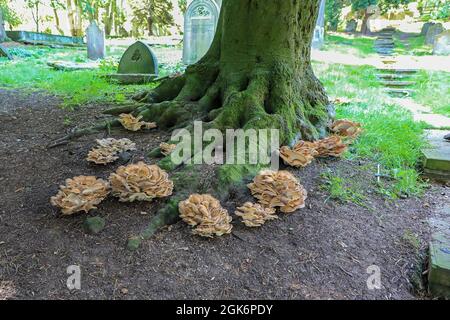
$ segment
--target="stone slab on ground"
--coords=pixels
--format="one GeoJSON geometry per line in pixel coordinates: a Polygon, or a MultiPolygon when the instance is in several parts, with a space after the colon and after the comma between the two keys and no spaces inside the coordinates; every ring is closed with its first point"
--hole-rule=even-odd
{"type": "Polygon", "coordinates": [[[385,88],[384,90],[387,94],[398,97],[398,96],[405,97],[410,97],[414,90],[402,88],[385,88]]]}
{"type": "Polygon", "coordinates": [[[414,120],[417,121],[422,121],[435,128],[450,128],[450,118],[447,117],[443,115],[430,113],[428,114],[415,114],[414,116],[414,120]]]}
{"type": "Polygon", "coordinates": [[[66,61],[51,61],[53,62],[48,62],[47,65],[57,70],[68,71],[87,70],[91,70],[98,69],[100,65],[100,63],[96,61],[83,63],[78,63],[66,61]]]}
{"type": "Polygon", "coordinates": [[[380,82],[387,87],[405,87],[413,85],[416,82],[410,81],[393,81],[385,80],[380,82]]]}
{"type": "Polygon", "coordinates": [[[117,81],[121,84],[143,84],[148,83],[152,81],[158,77],[158,75],[154,74],[111,74],[107,75],[108,79],[117,81]]]}
{"type": "Polygon", "coordinates": [[[418,70],[416,69],[409,69],[391,68],[380,68],[376,71],[387,73],[405,74],[414,74],[418,72],[418,70]]]}
{"type": "Polygon", "coordinates": [[[429,221],[432,231],[432,239],[430,243],[430,255],[428,279],[430,293],[435,297],[450,298],[450,205],[447,205],[439,211],[437,216],[429,219],[429,221]]]}
{"type": "Polygon", "coordinates": [[[0,46],[0,57],[5,57],[10,60],[13,60],[13,58],[11,54],[9,53],[8,49],[1,45],[0,46]]]}
{"type": "Polygon", "coordinates": [[[450,132],[447,130],[426,130],[426,138],[428,145],[422,152],[424,156],[424,161],[423,166],[425,175],[438,180],[445,181],[450,181],[450,142],[444,140],[444,136],[450,132]]]}

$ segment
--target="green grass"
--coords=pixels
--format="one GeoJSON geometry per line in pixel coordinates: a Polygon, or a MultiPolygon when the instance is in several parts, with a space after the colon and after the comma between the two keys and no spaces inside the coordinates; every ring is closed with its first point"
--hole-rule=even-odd
{"type": "Polygon", "coordinates": [[[368,208],[366,204],[365,205],[366,198],[360,191],[361,187],[355,186],[347,179],[345,179],[338,174],[334,174],[332,171],[327,171],[320,176],[324,179],[324,184],[320,187],[329,193],[329,199],[331,199],[345,203],[353,203],[360,206],[368,208]]]}
{"type": "Polygon", "coordinates": [[[387,181],[379,186],[383,193],[392,197],[407,195],[421,195],[424,185],[420,180],[417,169],[421,159],[421,149],[425,143],[422,137],[424,128],[422,124],[414,122],[412,114],[399,106],[390,104],[386,96],[377,82],[374,68],[369,66],[346,66],[320,63],[322,64],[314,64],[315,71],[319,78],[324,84],[330,96],[350,98],[353,102],[348,105],[337,106],[337,117],[350,119],[362,123],[364,132],[356,142],[351,147],[347,157],[354,159],[361,158],[369,158],[382,165],[383,169],[395,180],[393,184],[387,181]]]}
{"type": "Polygon", "coordinates": [[[412,97],[416,102],[429,107],[436,113],[442,114],[450,117],[450,73],[441,71],[430,71],[420,70],[415,79],[416,83],[414,87],[415,91],[412,96],[412,97]]]}
{"type": "Polygon", "coordinates": [[[395,47],[394,52],[401,55],[412,55],[417,56],[432,55],[432,47],[428,45],[425,45],[425,37],[420,35],[415,35],[411,36],[407,39],[408,45],[403,41],[400,40],[400,33],[396,32],[394,35],[394,39],[395,47]]]}
{"type": "Polygon", "coordinates": [[[345,36],[343,35],[327,34],[326,37],[324,46],[322,50],[327,51],[337,51],[343,53],[352,53],[358,56],[363,57],[374,53],[374,38],[364,37],[345,36]]]}
{"type": "MultiPolygon", "coordinates": [[[[71,108],[77,106],[89,103],[116,103],[124,102],[129,95],[146,86],[125,86],[109,82],[103,77],[109,73],[115,73],[120,55],[120,51],[115,55],[103,61],[99,70],[65,71],[57,71],[47,66],[47,62],[56,60],[80,62],[87,61],[85,49],[68,48],[62,49],[54,49],[35,47],[25,48],[27,49],[17,48],[12,51],[16,58],[14,61],[0,60],[0,87],[7,88],[19,88],[29,90],[45,90],[53,94],[61,96],[64,100],[63,107],[71,108]]],[[[172,72],[173,67],[169,70],[161,70],[161,75],[172,72]]]]}

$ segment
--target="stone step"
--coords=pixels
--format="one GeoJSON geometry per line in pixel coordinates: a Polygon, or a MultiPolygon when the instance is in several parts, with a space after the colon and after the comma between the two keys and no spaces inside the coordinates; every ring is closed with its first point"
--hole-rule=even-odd
{"type": "Polygon", "coordinates": [[[383,74],[376,74],[376,77],[380,79],[387,80],[399,80],[409,78],[413,75],[403,74],[391,74],[385,73],[383,74]]]}
{"type": "MultiPolygon", "coordinates": [[[[413,118],[417,121],[422,121],[435,128],[450,128],[450,118],[447,117],[443,115],[430,113],[425,113],[427,114],[415,114],[413,118]]],[[[449,132],[446,133],[450,133],[450,130],[449,132]]]]}
{"type": "Polygon", "coordinates": [[[424,158],[423,166],[425,175],[438,180],[445,181],[450,181],[450,144],[448,141],[444,140],[444,136],[450,132],[446,130],[426,130],[426,141],[428,142],[428,146],[424,149],[422,151],[424,158]]]}
{"type": "Polygon", "coordinates": [[[410,89],[400,88],[385,88],[384,91],[388,94],[392,96],[399,97],[410,97],[413,92],[414,91],[410,89]]]}
{"type": "Polygon", "coordinates": [[[418,72],[418,70],[416,69],[408,69],[390,68],[378,68],[377,71],[385,73],[404,74],[414,74],[418,72]]]}
{"type": "Polygon", "coordinates": [[[415,84],[415,82],[413,81],[381,81],[382,84],[387,87],[405,87],[410,86],[415,84]]]}
{"type": "Polygon", "coordinates": [[[434,297],[443,298],[450,298],[450,205],[447,205],[437,212],[437,215],[429,219],[430,226],[432,231],[432,239],[430,243],[429,250],[430,256],[429,260],[428,281],[429,291],[434,297]]]}

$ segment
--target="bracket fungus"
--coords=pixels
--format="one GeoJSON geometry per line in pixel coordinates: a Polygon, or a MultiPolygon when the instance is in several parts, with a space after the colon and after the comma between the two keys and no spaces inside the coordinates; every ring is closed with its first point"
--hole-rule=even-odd
{"type": "Polygon", "coordinates": [[[122,166],[117,169],[116,173],[112,173],[109,178],[112,189],[112,194],[122,202],[146,201],[150,201],[155,198],[160,198],[170,196],[173,190],[173,182],[168,177],[167,173],[156,165],[148,165],[143,162],[139,162],[139,163],[126,166],[122,166]]]}
{"type": "Polygon", "coordinates": [[[186,200],[179,203],[179,208],[180,216],[188,225],[195,227],[193,233],[203,237],[209,237],[220,236],[231,233],[232,227],[231,223],[232,219],[227,210],[222,207],[219,201],[210,195],[206,194],[205,195],[193,194],[186,200]]]}
{"type": "Polygon", "coordinates": [[[333,123],[330,128],[332,132],[344,138],[356,139],[361,133],[362,131],[361,124],[345,119],[341,120],[338,120],[333,123]]]}
{"type": "Polygon", "coordinates": [[[78,212],[83,211],[87,213],[92,209],[96,209],[96,206],[108,196],[109,192],[109,186],[108,182],[93,176],[79,176],[66,180],[66,185],[60,187],[60,189],[56,196],[51,197],[51,204],[60,208],[63,215],[71,215],[78,212]]]}
{"type": "Polygon", "coordinates": [[[294,167],[305,167],[311,163],[318,154],[316,147],[315,143],[303,141],[299,141],[292,149],[286,146],[280,148],[280,157],[283,159],[284,163],[294,167]]]}
{"type": "Polygon", "coordinates": [[[265,170],[255,177],[253,183],[247,184],[252,194],[258,201],[263,206],[272,208],[276,207],[280,207],[280,211],[286,213],[290,213],[305,207],[305,201],[307,197],[307,191],[292,174],[286,171],[277,171],[265,170]]]}
{"type": "Polygon", "coordinates": [[[248,227],[259,227],[263,225],[266,221],[273,220],[278,218],[275,214],[276,210],[272,208],[263,207],[262,205],[249,202],[246,202],[242,207],[238,207],[235,213],[238,217],[239,215],[242,219],[244,224],[248,227]]]}
{"type": "Polygon", "coordinates": [[[152,122],[139,121],[142,119],[142,116],[138,116],[137,118],[130,114],[120,114],[119,117],[119,121],[125,129],[136,132],[137,131],[141,130],[142,128],[147,129],[152,129],[157,127],[156,123],[152,122]]]}
{"type": "Polygon", "coordinates": [[[348,146],[344,143],[341,137],[337,135],[332,135],[324,139],[316,141],[316,148],[319,157],[329,157],[327,156],[336,157],[341,157],[344,152],[346,151],[348,146]]]}
{"type": "Polygon", "coordinates": [[[125,138],[117,140],[118,139],[109,138],[107,139],[96,139],[98,147],[94,148],[90,150],[86,159],[87,161],[92,162],[96,164],[108,164],[116,161],[119,157],[118,155],[123,152],[134,150],[136,150],[136,145],[130,140],[125,138]]]}
{"type": "Polygon", "coordinates": [[[160,144],[161,153],[165,156],[166,156],[170,155],[176,148],[177,146],[176,144],[172,144],[164,143],[164,142],[160,144]]]}

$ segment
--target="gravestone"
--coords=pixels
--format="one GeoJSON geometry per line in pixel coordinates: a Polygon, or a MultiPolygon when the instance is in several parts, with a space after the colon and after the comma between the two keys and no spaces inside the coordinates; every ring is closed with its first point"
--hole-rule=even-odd
{"type": "Polygon", "coordinates": [[[350,32],[348,33],[356,32],[357,26],[357,21],[353,19],[351,20],[349,20],[346,25],[345,32],[350,32]]]}
{"type": "Polygon", "coordinates": [[[421,31],[421,35],[424,36],[426,35],[428,31],[431,26],[435,25],[435,23],[433,22],[429,22],[425,23],[422,27],[421,31]]]}
{"type": "Polygon", "coordinates": [[[447,30],[442,33],[436,37],[433,48],[433,55],[450,55],[450,30],[447,30]]]}
{"type": "Polygon", "coordinates": [[[326,0],[321,0],[317,23],[314,32],[312,43],[312,47],[316,49],[320,49],[323,45],[324,44],[325,22],[325,6],[326,0]]]}
{"type": "Polygon", "coordinates": [[[436,37],[444,31],[444,29],[441,23],[440,23],[430,26],[425,37],[425,44],[428,45],[433,45],[436,38],[436,37]]]}
{"type": "Polygon", "coordinates": [[[186,64],[193,64],[202,58],[208,50],[214,38],[220,11],[220,3],[212,0],[194,0],[188,7],[185,15],[183,49],[183,62],[186,64]]]}
{"type": "Polygon", "coordinates": [[[3,16],[1,8],[0,9],[0,43],[5,41],[6,39],[7,38],[5,29],[4,24],[3,16]]]}
{"type": "Polygon", "coordinates": [[[114,79],[123,84],[140,84],[149,82],[158,76],[158,62],[156,57],[149,45],[141,41],[137,41],[126,50],[120,61],[117,74],[109,75],[109,78],[114,79]]]}
{"type": "Polygon", "coordinates": [[[88,55],[88,59],[93,60],[103,59],[105,56],[105,35],[103,31],[99,27],[95,21],[91,21],[90,25],[86,30],[87,49],[88,55]]]}

